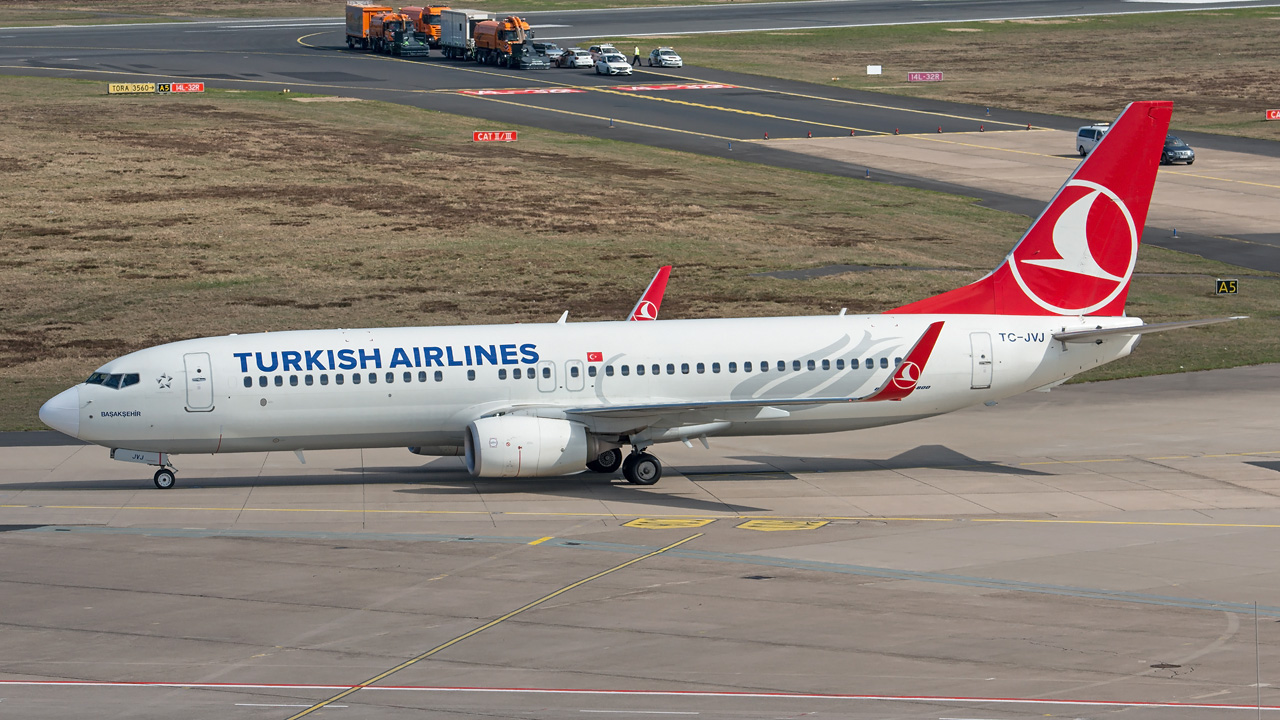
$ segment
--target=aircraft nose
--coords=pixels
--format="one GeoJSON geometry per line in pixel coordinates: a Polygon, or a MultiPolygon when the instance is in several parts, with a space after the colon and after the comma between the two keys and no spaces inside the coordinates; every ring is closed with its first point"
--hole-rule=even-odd
{"type": "Polygon", "coordinates": [[[48,426],[72,437],[78,437],[80,410],[79,387],[73,387],[57,395],[46,402],[39,411],[39,419],[48,426]]]}

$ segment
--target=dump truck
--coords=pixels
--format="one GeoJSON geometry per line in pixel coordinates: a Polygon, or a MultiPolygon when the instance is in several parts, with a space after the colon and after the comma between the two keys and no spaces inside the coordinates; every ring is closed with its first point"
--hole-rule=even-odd
{"type": "Polygon", "coordinates": [[[476,47],[474,33],[476,26],[481,22],[490,20],[492,15],[484,11],[464,9],[448,9],[442,11],[440,26],[441,31],[440,46],[445,57],[468,60],[475,58],[476,47]]]}
{"type": "Polygon", "coordinates": [[[372,42],[370,31],[370,21],[376,14],[393,12],[393,8],[386,6],[375,5],[357,0],[350,0],[346,6],[346,41],[349,49],[353,49],[358,46],[362,49],[366,50],[370,49],[372,42]]]}
{"type": "Polygon", "coordinates": [[[542,69],[550,67],[549,59],[533,51],[531,46],[533,35],[527,22],[516,16],[509,16],[502,20],[487,20],[477,24],[474,33],[476,61],[486,64],[524,69],[542,69]]]}
{"type": "Polygon", "coordinates": [[[447,7],[402,7],[400,12],[409,16],[413,22],[415,34],[419,40],[428,43],[431,48],[440,48],[441,26],[441,12],[451,9],[447,7]]]}
{"type": "Polygon", "coordinates": [[[390,12],[374,14],[369,20],[369,33],[372,51],[393,55],[407,57],[415,56],[424,57],[429,55],[428,43],[416,37],[411,19],[406,14],[390,12]]]}

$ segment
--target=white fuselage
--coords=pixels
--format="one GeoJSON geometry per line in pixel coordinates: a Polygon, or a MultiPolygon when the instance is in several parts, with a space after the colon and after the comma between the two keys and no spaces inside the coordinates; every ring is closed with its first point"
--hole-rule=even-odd
{"type": "MultiPolygon", "coordinates": [[[[784,413],[712,411],[694,435],[759,435],[840,431],[897,423],[944,413],[1052,384],[1128,354],[1137,338],[1123,335],[1094,344],[1064,344],[1051,339],[1056,331],[1140,325],[1135,318],[1073,318],[976,315],[872,315],[803,317],[293,331],[194,339],[145,349],[106,363],[98,373],[138,376],[138,382],[122,389],[83,383],[68,391],[78,393],[78,438],[109,447],[178,454],[393,446],[461,447],[467,424],[486,415],[534,411],[543,416],[580,408],[643,403],[863,396],[880,386],[932,321],[946,322],[913,393],[901,401],[828,404],[790,408],[784,413]]],[[[592,433],[627,435],[627,419],[582,419],[592,433]]],[[[653,442],[679,439],[679,432],[663,434],[660,422],[646,431],[653,442]]]]}

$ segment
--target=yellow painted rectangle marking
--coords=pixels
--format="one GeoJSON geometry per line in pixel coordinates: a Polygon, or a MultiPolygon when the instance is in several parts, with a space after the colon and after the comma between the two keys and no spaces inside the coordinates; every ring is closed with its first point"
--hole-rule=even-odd
{"type": "Polygon", "coordinates": [[[527,544],[532,545],[538,545],[547,541],[553,539],[553,536],[547,536],[530,542],[527,544]]]}
{"type": "Polygon", "coordinates": [[[715,521],[711,518],[638,518],[623,524],[624,527],[648,529],[659,529],[700,528],[715,521]]]}
{"type": "Polygon", "coordinates": [[[156,83],[110,83],[108,87],[109,94],[151,93],[156,93],[156,83]]]}
{"type": "Polygon", "coordinates": [[[762,531],[768,532],[775,531],[813,530],[829,524],[828,521],[808,521],[759,519],[747,521],[735,527],[739,529],[762,531]]]}

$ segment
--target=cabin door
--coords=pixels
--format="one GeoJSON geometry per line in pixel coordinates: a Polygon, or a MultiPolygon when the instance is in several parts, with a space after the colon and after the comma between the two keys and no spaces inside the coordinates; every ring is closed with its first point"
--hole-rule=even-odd
{"type": "Polygon", "coordinates": [[[211,376],[211,365],[209,353],[189,353],[184,355],[187,400],[186,409],[193,412],[207,412],[213,409],[214,392],[211,376]]]}
{"type": "Polygon", "coordinates": [[[972,360],[972,380],[971,389],[984,389],[991,388],[993,364],[992,343],[990,334],[985,332],[973,332],[971,336],[972,360]]]}

